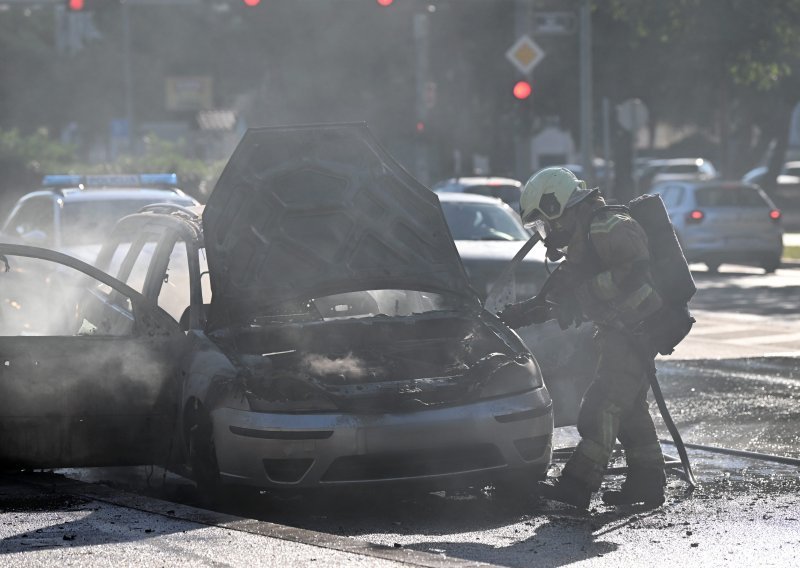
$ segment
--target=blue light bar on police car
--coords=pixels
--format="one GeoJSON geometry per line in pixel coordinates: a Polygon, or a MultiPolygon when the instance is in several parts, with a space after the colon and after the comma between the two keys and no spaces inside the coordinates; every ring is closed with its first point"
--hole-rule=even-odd
{"type": "Polygon", "coordinates": [[[88,175],[63,174],[45,175],[42,181],[42,187],[74,187],[82,185],[86,187],[113,187],[156,186],[165,186],[176,187],[178,183],[178,176],[174,173],[158,173],[154,174],[110,174],[88,175]]]}
{"type": "Polygon", "coordinates": [[[174,173],[160,173],[158,174],[140,174],[139,177],[141,185],[161,185],[178,186],[178,176],[174,173]]]}
{"type": "Polygon", "coordinates": [[[42,181],[42,186],[47,187],[58,187],[75,186],[81,184],[83,180],[83,176],[79,175],[57,174],[59,175],[45,175],[42,181]]]}

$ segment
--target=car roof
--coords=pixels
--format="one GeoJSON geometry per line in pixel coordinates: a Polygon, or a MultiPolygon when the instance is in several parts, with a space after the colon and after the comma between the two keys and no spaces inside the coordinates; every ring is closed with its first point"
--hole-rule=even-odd
{"type": "Polygon", "coordinates": [[[700,165],[704,163],[708,163],[710,161],[703,158],[672,158],[670,159],[654,159],[649,161],[647,165],[661,166],[678,165],[700,165]]]}
{"type": "Polygon", "coordinates": [[[693,190],[700,189],[706,187],[727,187],[734,188],[745,187],[758,190],[760,188],[757,185],[739,180],[724,179],[722,180],[674,180],[659,182],[651,189],[656,190],[664,187],[673,186],[683,186],[693,190]]]}
{"type": "Polygon", "coordinates": [[[172,190],[152,188],[119,188],[85,189],[75,188],[48,189],[31,192],[22,197],[23,200],[39,196],[57,197],[67,202],[114,201],[137,200],[160,201],[158,200],[183,201],[190,203],[197,203],[194,199],[179,190],[172,190]]]}
{"type": "Polygon", "coordinates": [[[512,178],[492,176],[469,176],[465,177],[450,178],[438,183],[433,186],[437,188],[453,185],[469,186],[476,185],[510,185],[520,187],[522,186],[522,182],[512,178]]]}
{"type": "Polygon", "coordinates": [[[441,202],[475,203],[485,203],[497,205],[505,203],[501,199],[494,197],[468,193],[463,193],[443,192],[437,194],[441,202]]]}

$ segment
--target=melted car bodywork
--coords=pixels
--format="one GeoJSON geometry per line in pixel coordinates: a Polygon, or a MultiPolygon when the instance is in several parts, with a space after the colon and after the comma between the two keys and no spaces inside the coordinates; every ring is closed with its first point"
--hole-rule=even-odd
{"type": "Polygon", "coordinates": [[[503,338],[489,326],[470,318],[435,315],[424,315],[407,318],[378,320],[372,319],[287,325],[269,328],[250,327],[216,334],[217,341],[237,361],[244,380],[242,386],[253,411],[318,411],[327,410],[374,413],[421,410],[465,403],[487,397],[483,389],[493,387],[496,382],[509,383],[505,393],[522,392],[542,384],[538,367],[528,351],[510,334],[503,338]],[[272,352],[263,354],[264,346],[269,346],[272,352]]]}
{"type": "Polygon", "coordinates": [[[278,303],[324,296],[346,291],[376,289],[445,290],[477,305],[479,301],[470,287],[436,195],[416,181],[383,150],[363,124],[250,129],[233,154],[214,189],[203,214],[205,239],[214,295],[211,303],[210,322],[212,328],[249,321],[258,311],[278,303]]]}

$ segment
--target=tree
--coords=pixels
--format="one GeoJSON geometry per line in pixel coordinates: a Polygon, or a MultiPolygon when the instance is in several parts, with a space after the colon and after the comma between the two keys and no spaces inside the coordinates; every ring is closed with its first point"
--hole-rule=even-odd
{"type": "Polygon", "coordinates": [[[720,139],[723,171],[730,176],[753,161],[753,152],[766,146],[765,140],[773,140],[775,147],[769,173],[776,176],[785,152],[791,108],[798,98],[798,75],[800,71],[800,0],[786,0],[779,2],[763,2],[755,0],[684,0],[669,2],[630,0],[611,0],[605,9],[615,21],[624,23],[633,33],[629,38],[631,47],[652,57],[649,66],[659,74],[651,79],[659,88],[651,92],[650,105],[657,115],[677,124],[685,122],[715,126],[720,139]],[[754,125],[762,136],[751,144],[754,125]]]}

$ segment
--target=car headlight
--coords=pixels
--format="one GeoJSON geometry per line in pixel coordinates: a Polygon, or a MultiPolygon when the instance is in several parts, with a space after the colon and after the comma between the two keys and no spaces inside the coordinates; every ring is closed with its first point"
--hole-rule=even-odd
{"type": "Polygon", "coordinates": [[[497,367],[483,382],[480,392],[481,398],[493,398],[517,394],[543,387],[543,382],[540,369],[534,359],[526,356],[520,356],[497,367]]]}

